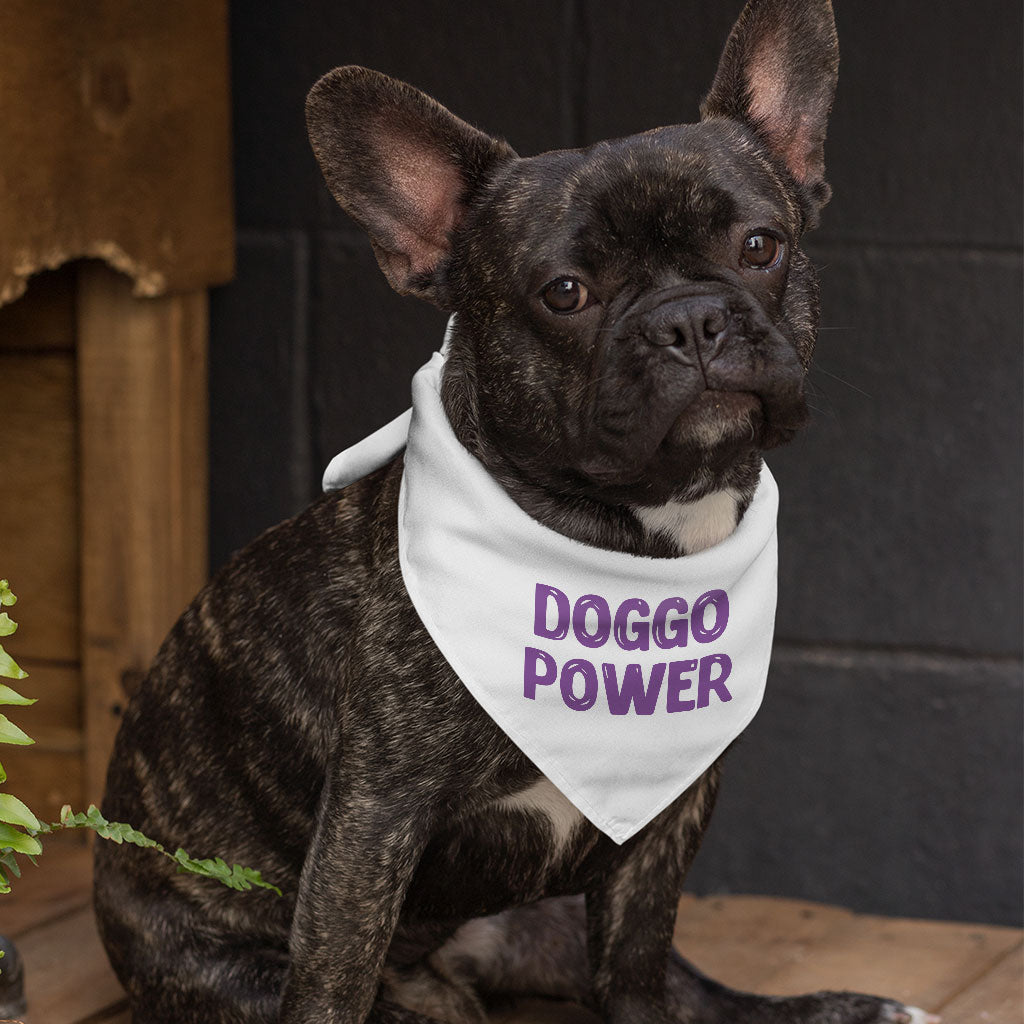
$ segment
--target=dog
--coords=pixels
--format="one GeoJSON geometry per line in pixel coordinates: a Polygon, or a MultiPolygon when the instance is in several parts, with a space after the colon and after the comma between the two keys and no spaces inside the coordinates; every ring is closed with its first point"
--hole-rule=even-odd
{"type": "MultiPolygon", "coordinates": [[[[166,845],[211,852],[257,868],[285,892],[237,894],[180,874],[142,849],[96,844],[95,903],[101,936],[139,1024],[480,1024],[493,998],[530,994],[577,1001],[609,1024],[910,1024],[937,1019],[885,998],[842,992],[772,999],[733,991],[708,979],[670,950],[678,896],[712,811],[722,769],[721,758],[631,839],[618,845],[591,825],[475,702],[433,642],[408,597],[399,563],[397,511],[404,461],[399,457],[264,534],[215,575],[177,622],[124,716],[109,769],[103,814],[132,824],[166,845]]],[[[819,320],[817,275],[798,243],[829,198],[822,149],[837,78],[838,52],[830,0],[750,0],[729,37],[698,123],[661,128],[586,148],[521,158],[504,142],[471,127],[411,86],[359,67],[336,68],[314,85],[306,105],[310,139],[332,194],[368,234],[381,268],[394,289],[455,312],[440,391],[445,414],[458,440],[522,510],[549,529],[591,547],[655,559],[694,555],[732,535],[756,491],[763,451],[788,441],[806,420],[804,389],[819,320]]]]}

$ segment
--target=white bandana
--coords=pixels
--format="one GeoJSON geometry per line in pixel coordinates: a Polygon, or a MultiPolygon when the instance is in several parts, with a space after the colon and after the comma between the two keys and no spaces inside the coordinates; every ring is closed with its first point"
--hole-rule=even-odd
{"type": "Polygon", "coordinates": [[[702,552],[677,558],[649,558],[592,547],[559,534],[528,516],[453,435],[439,396],[444,354],[438,352],[413,378],[413,409],[333,460],[324,477],[324,490],[334,490],[384,464],[407,444],[399,502],[399,556],[406,589],[433,641],[471,694],[529,759],[594,825],[620,844],[630,838],[693,783],[745,728],[761,704],[771,651],[777,587],[777,485],[765,466],[752,501],[736,530],[727,539],[702,552]]]}

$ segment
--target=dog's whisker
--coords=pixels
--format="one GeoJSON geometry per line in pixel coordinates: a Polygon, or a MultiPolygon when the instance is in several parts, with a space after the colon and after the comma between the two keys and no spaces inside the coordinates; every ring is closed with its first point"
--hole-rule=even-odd
{"type": "Polygon", "coordinates": [[[819,372],[844,385],[867,398],[872,398],[873,396],[856,385],[849,381],[831,372],[822,366],[819,365],[814,368],[814,372],[819,372]]]}

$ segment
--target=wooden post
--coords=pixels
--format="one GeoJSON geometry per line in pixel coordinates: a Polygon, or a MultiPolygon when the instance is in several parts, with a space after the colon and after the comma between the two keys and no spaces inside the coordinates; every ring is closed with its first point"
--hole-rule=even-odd
{"type": "Polygon", "coordinates": [[[107,763],[122,709],[145,672],[168,629],[205,580],[207,572],[207,296],[205,290],[141,299],[132,297],[132,280],[96,262],[80,267],[78,298],[78,386],[80,437],[82,664],[85,736],[85,798],[98,804],[103,790],[107,763]]]}
{"type": "Polygon", "coordinates": [[[37,746],[20,749],[11,760],[20,791],[52,814],[62,801],[99,800],[118,713],[175,617],[202,582],[206,572],[206,288],[230,280],[234,261],[228,74],[228,6],[226,0],[179,0],[171,4],[133,4],[118,0],[71,3],[1,0],[0,16],[0,307],[11,303],[11,314],[0,320],[0,378],[19,399],[13,410],[20,448],[0,450],[0,475],[18,504],[11,541],[22,540],[18,559],[2,562],[44,628],[24,627],[26,663],[42,698],[37,746]],[[58,286],[15,306],[33,274],[95,257],[130,275],[130,280],[96,264],[84,265],[76,288],[58,286]]]}

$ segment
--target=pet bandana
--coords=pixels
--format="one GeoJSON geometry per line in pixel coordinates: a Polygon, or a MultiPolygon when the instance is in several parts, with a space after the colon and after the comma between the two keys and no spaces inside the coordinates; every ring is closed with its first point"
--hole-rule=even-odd
{"type": "Polygon", "coordinates": [[[752,502],[735,531],[721,543],[698,553],[675,558],[648,558],[593,547],[565,537],[528,516],[454,436],[440,400],[444,348],[414,375],[412,410],[333,459],[324,477],[324,490],[335,490],[380,466],[406,447],[399,503],[399,554],[404,583],[416,610],[437,647],[474,698],[533,763],[595,826],[620,844],[636,833],[696,780],[746,727],[761,704],[772,646],[777,580],[777,485],[765,466],[752,502]]]}

